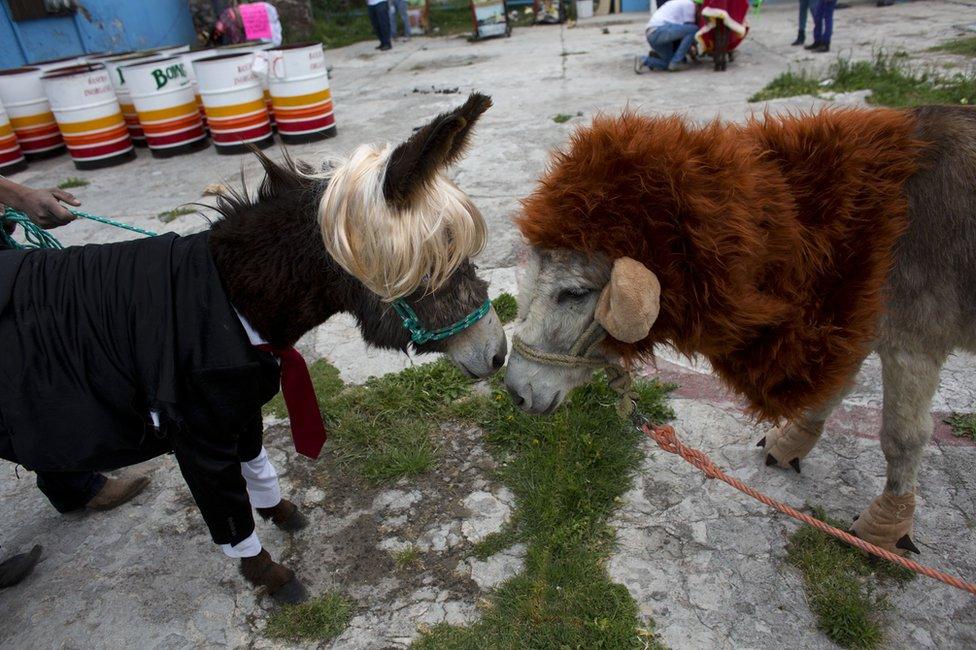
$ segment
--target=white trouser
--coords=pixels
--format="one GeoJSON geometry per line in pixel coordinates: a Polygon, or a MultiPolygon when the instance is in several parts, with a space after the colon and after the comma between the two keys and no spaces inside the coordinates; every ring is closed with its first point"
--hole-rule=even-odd
{"type": "MultiPolygon", "coordinates": [[[[241,472],[246,484],[251,505],[256,508],[269,508],[278,505],[281,500],[281,495],[277,472],[268,457],[266,450],[262,447],[258,456],[249,461],[241,463],[241,472]]],[[[255,530],[250,536],[235,545],[225,544],[220,545],[225,555],[234,558],[254,557],[262,551],[262,546],[255,530]]]]}

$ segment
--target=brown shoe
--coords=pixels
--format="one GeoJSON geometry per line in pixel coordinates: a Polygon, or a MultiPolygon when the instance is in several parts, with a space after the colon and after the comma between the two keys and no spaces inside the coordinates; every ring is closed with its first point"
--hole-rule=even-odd
{"type": "Polygon", "coordinates": [[[116,479],[108,478],[104,486],[85,506],[90,509],[100,511],[110,510],[129,501],[142,492],[150,484],[150,479],[144,475],[140,477],[116,479]]]}
{"type": "Polygon", "coordinates": [[[240,558],[240,572],[253,586],[266,588],[268,594],[280,603],[295,604],[306,601],[309,595],[292,570],[274,561],[266,549],[262,549],[258,555],[250,558],[240,558]]]}
{"type": "Polygon", "coordinates": [[[289,532],[294,532],[302,529],[307,526],[308,521],[301,513],[295,504],[286,499],[282,499],[279,504],[271,508],[257,508],[259,515],[266,521],[270,519],[275,526],[281,530],[289,532]]]}

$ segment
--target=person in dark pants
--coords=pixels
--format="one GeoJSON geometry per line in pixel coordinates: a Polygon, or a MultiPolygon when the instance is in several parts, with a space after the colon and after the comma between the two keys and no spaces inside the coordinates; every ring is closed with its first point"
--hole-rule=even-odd
{"type": "Polygon", "coordinates": [[[391,23],[388,0],[366,0],[369,16],[374,32],[380,41],[380,45],[376,49],[383,51],[392,49],[391,40],[391,23]]]}
{"type": "Polygon", "coordinates": [[[833,25],[833,15],[837,4],[837,0],[813,0],[812,12],[814,21],[813,44],[805,47],[806,50],[817,53],[824,53],[829,52],[833,25]]]}
{"type": "Polygon", "coordinates": [[[811,10],[810,9],[811,0],[799,0],[799,17],[798,32],[796,40],[790,45],[797,46],[802,46],[805,42],[805,31],[807,22],[808,14],[811,10]]]}
{"type": "MultiPolygon", "coordinates": [[[[147,477],[128,479],[110,479],[99,473],[88,471],[74,472],[37,472],[36,478],[37,486],[59,513],[65,513],[84,508],[99,510],[108,510],[128,501],[140,493],[150,483],[147,477]]],[[[46,229],[55,228],[71,222],[75,217],[62,205],[61,201],[77,207],[81,203],[72,195],[59,189],[43,190],[31,189],[0,176],[0,213],[5,205],[24,213],[37,225],[46,229]]],[[[0,564],[0,588],[8,587],[18,583],[29,574],[40,558],[42,547],[35,545],[30,552],[14,555],[0,564]]],[[[13,232],[12,224],[4,223],[4,232],[8,235],[13,232]]],[[[4,239],[0,237],[0,252],[8,248],[4,239]]]]}

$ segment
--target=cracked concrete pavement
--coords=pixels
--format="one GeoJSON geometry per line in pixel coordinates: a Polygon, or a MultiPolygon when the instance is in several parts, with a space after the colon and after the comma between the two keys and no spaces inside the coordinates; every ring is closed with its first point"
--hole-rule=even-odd
{"type": "MultiPolygon", "coordinates": [[[[366,141],[399,141],[431,115],[456,105],[472,89],[490,93],[496,104],[481,121],[469,156],[450,173],[484,211],[491,240],[478,262],[494,294],[515,289],[521,246],[510,219],[546,164],[548,153],[599,111],[679,112],[695,119],[742,119],[759,110],[792,110],[830,103],[862,103],[864,92],[824,100],[804,97],[750,105],[747,98],[788,67],[827,62],[788,45],[795,33],[794,5],[764,6],[734,64],[722,75],[704,66],[679,74],[632,74],[631,58],[642,51],[643,16],[629,15],[591,19],[576,26],[517,29],[512,38],[471,44],[460,38],[418,38],[380,54],[367,42],[329,52],[339,136],[323,143],[291,147],[291,154],[316,164],[366,141]],[[583,114],[562,125],[551,120],[558,113],[583,114]],[[458,94],[433,94],[430,89],[455,89],[458,94]]],[[[0,543],[6,553],[42,542],[46,557],[24,585],[0,593],[0,647],[289,647],[261,635],[271,604],[252,592],[212,544],[171,458],[146,463],[154,484],[132,504],[112,513],[59,516],[47,505],[27,471],[0,466],[0,543]]],[[[325,461],[316,467],[294,456],[281,427],[269,422],[268,447],[282,472],[284,489],[309,511],[312,526],[293,538],[259,523],[264,543],[298,570],[314,593],[337,589],[357,601],[351,626],[331,646],[342,648],[402,647],[417,635],[418,626],[476,620],[478,600],[520,568],[525,549],[517,545],[481,562],[469,556],[474,540],[502,526],[513,506],[510,495],[492,478],[492,461],[480,446],[476,429],[446,431],[443,463],[430,477],[383,488],[366,488],[325,461]],[[420,563],[398,569],[391,553],[410,545],[418,548],[420,563]]],[[[644,466],[614,519],[620,545],[607,565],[613,579],[625,584],[667,644],[673,648],[799,646],[831,646],[815,627],[797,572],[784,564],[785,541],[795,526],[647,444],[644,466]]],[[[674,398],[679,434],[739,478],[794,505],[818,504],[837,517],[854,516],[881,488],[885,468],[876,437],[881,399],[878,365],[872,358],[799,475],[763,467],[755,442],[761,435],[701,363],[663,355],[656,373],[682,383],[674,398]]],[[[77,172],[65,158],[36,163],[14,180],[45,187],[78,175],[92,183],[75,191],[88,210],[158,231],[192,232],[207,226],[204,218],[190,214],[164,224],[156,214],[199,199],[205,184],[234,180],[242,164],[253,185],[259,171],[253,160],[207,152],[158,161],[141,152],[136,162],[99,172],[77,172]]],[[[940,420],[945,413],[976,407],[976,364],[970,355],[951,358],[932,411],[939,426],[921,473],[917,535],[924,561],[971,580],[976,578],[976,455],[972,445],[953,437],[940,420]]],[[[921,52],[924,48],[962,33],[960,25],[974,23],[976,2],[922,0],[880,9],[862,1],[836,15],[834,51],[866,58],[875,46],[904,50],[926,63],[947,68],[973,65],[963,58],[921,52]]],[[[974,647],[976,600],[920,577],[904,587],[885,588],[895,608],[887,616],[886,647],[974,647]]],[[[308,335],[300,344],[308,357],[327,357],[350,382],[424,361],[364,348],[350,318],[338,317],[308,335]]],[[[116,241],[132,235],[83,221],[55,232],[67,244],[116,241]]]]}

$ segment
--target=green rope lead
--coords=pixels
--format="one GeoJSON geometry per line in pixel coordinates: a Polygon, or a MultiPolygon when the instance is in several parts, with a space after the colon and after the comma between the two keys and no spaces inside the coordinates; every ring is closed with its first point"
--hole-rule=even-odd
{"type": "MultiPolygon", "coordinates": [[[[62,244],[52,235],[35,224],[25,213],[6,207],[4,213],[0,217],[0,222],[10,222],[20,225],[24,231],[24,236],[27,243],[23,244],[13,239],[4,229],[0,227],[0,236],[8,248],[19,249],[63,249],[62,244]]],[[[157,233],[107,218],[80,211],[68,209],[77,217],[82,218],[138,233],[149,237],[157,236],[157,233]]]]}
{"type": "Polygon", "coordinates": [[[487,300],[477,309],[466,316],[461,320],[449,326],[432,331],[424,328],[418,316],[406,301],[401,298],[392,303],[393,308],[402,320],[403,327],[410,332],[412,341],[417,345],[421,345],[431,341],[439,341],[450,337],[470,327],[482,319],[491,309],[491,301],[487,300]]]}

